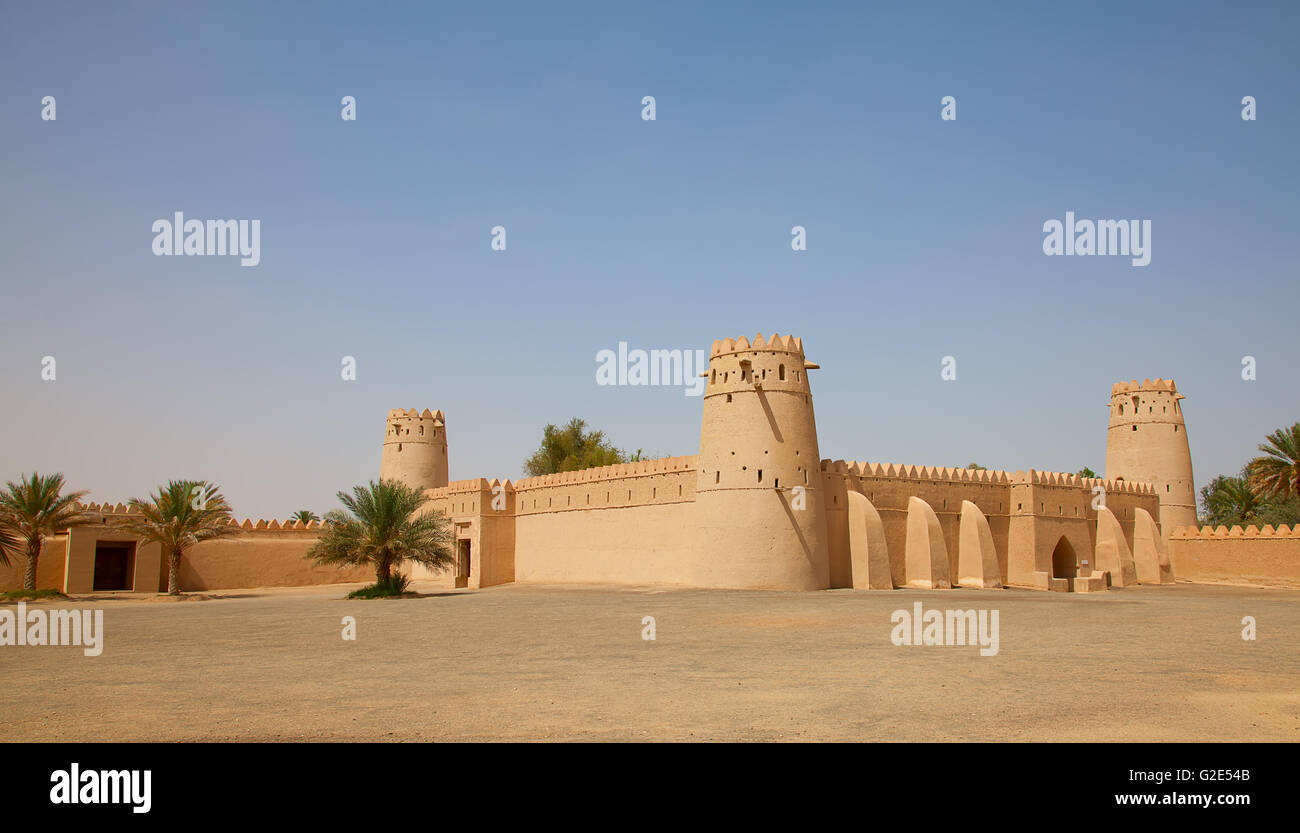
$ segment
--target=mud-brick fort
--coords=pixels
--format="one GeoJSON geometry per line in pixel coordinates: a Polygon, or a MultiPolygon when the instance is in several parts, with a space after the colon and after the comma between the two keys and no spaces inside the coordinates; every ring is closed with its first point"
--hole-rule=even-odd
{"type": "MultiPolygon", "coordinates": [[[[592,583],[784,590],[1007,587],[1079,593],[1178,580],[1300,586],[1300,528],[1196,529],[1195,491],[1181,395],[1171,380],[1121,382],[1111,388],[1105,479],[1039,471],[1009,472],[821,459],[808,372],[815,370],[798,338],[761,335],[713,342],[706,377],[699,454],[515,480],[477,479],[448,482],[448,423],[442,411],[395,410],[388,412],[379,473],[425,490],[428,511],[445,512],[455,532],[456,568],[444,574],[415,573],[455,587],[483,587],[508,583],[592,583]]],[[[201,544],[188,554],[179,579],[184,590],[369,581],[370,572],[317,567],[303,557],[319,533],[317,525],[244,520],[242,535],[201,544]]],[[[126,510],[121,506],[91,505],[105,523],[75,528],[47,545],[38,586],[61,586],[69,593],[111,588],[157,591],[167,580],[160,553],[113,531],[111,516],[126,510]],[[108,587],[99,578],[113,552],[113,573],[121,587],[108,587]]],[[[16,587],[17,569],[4,581],[16,587]]]]}

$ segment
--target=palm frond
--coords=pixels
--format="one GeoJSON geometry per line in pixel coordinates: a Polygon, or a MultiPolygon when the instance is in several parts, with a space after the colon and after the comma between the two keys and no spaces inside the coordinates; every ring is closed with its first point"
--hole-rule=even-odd
{"type": "Polygon", "coordinates": [[[238,532],[229,506],[216,485],[200,480],[172,480],[145,499],[133,498],[129,501],[127,514],[113,518],[115,527],[138,538],[143,543],[158,543],[166,553],[182,552],[203,541],[232,535],[238,532]]]}
{"type": "Polygon", "coordinates": [[[17,554],[21,553],[24,547],[23,539],[15,529],[9,525],[8,519],[0,516],[0,565],[7,567],[11,566],[10,552],[17,554]]]}
{"type": "Polygon", "coordinates": [[[436,570],[447,569],[455,563],[452,553],[453,536],[448,518],[441,512],[420,512],[424,500],[422,491],[394,480],[383,480],[354,487],[351,493],[339,492],[338,498],[344,509],[330,511],[326,516],[327,527],[307,555],[320,564],[347,566],[372,565],[381,574],[408,561],[436,570]]]}
{"type": "Polygon", "coordinates": [[[0,493],[0,514],[8,519],[11,529],[23,538],[46,537],[92,520],[78,504],[89,493],[80,491],[61,494],[65,484],[62,473],[44,475],[34,472],[29,476],[22,476],[17,482],[9,481],[0,493]]]}
{"type": "Polygon", "coordinates": [[[1289,428],[1280,429],[1270,434],[1258,448],[1263,454],[1251,460],[1248,466],[1251,484],[1260,492],[1274,499],[1283,500],[1300,493],[1300,421],[1289,428]]]}

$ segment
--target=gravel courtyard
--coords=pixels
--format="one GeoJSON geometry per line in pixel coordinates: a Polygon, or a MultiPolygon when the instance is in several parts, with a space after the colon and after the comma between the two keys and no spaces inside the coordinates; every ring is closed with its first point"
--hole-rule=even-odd
{"type": "Polygon", "coordinates": [[[0,646],[0,739],[8,741],[565,740],[1300,740],[1300,591],[1178,584],[1080,595],[1013,590],[764,592],[523,585],[451,592],[419,587],[421,598],[375,601],[343,601],[349,586],[221,592],[206,600],[172,601],[107,594],[29,608],[83,607],[104,609],[104,653],[88,658],[79,647],[0,646]],[[894,646],[890,614],[918,601],[927,609],[986,608],[999,610],[999,654],[985,657],[977,647],[894,646]],[[341,639],[344,616],[356,617],[356,641],[341,639]],[[1242,640],[1244,616],[1256,617],[1258,638],[1242,640]],[[656,640],[642,639],[644,616],[655,617],[656,640]]]}

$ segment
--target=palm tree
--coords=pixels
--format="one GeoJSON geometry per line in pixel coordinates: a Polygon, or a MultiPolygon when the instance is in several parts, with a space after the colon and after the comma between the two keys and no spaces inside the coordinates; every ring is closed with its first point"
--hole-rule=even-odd
{"type": "Polygon", "coordinates": [[[64,477],[61,473],[43,476],[34,471],[29,477],[25,475],[16,482],[8,482],[4,490],[0,490],[0,525],[9,529],[7,537],[18,540],[17,546],[7,545],[15,551],[26,548],[26,565],[23,582],[23,590],[34,590],[38,563],[44,539],[70,527],[86,523],[91,520],[77,504],[88,492],[80,491],[63,495],[64,477]]]}
{"type": "Polygon", "coordinates": [[[295,512],[290,519],[291,521],[296,520],[304,524],[315,521],[319,521],[320,517],[310,510],[303,509],[295,512]]]}
{"type": "Polygon", "coordinates": [[[240,530],[234,522],[230,507],[216,485],[203,481],[180,480],[169,482],[146,500],[133,498],[129,501],[128,514],[115,519],[115,526],[137,538],[141,544],[158,543],[169,559],[168,595],[179,595],[178,573],[182,557],[187,550],[200,542],[235,534],[240,530]]]}
{"type": "Polygon", "coordinates": [[[326,514],[326,527],[320,538],[307,554],[319,564],[352,566],[369,564],[374,567],[378,585],[387,584],[393,568],[408,560],[439,571],[453,566],[452,536],[447,518],[442,512],[416,513],[424,501],[422,491],[395,480],[382,480],[354,487],[352,494],[338,492],[338,498],[347,511],[333,510],[326,514]]]}
{"type": "Polygon", "coordinates": [[[1265,454],[1253,459],[1248,466],[1252,485],[1260,492],[1279,501],[1285,500],[1294,494],[1300,494],[1300,421],[1287,429],[1280,429],[1267,436],[1267,442],[1257,447],[1265,454]]]}
{"type": "Polygon", "coordinates": [[[9,556],[10,552],[18,553],[22,551],[23,543],[21,537],[9,523],[6,518],[0,517],[0,566],[8,567],[12,565],[9,556]]]}

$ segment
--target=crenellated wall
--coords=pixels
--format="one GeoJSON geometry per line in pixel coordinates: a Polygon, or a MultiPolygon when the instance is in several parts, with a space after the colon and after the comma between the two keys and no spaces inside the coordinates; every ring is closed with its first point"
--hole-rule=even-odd
{"type": "Polygon", "coordinates": [[[1010,585],[1054,590],[1051,579],[1073,577],[1055,574],[1052,557],[1063,539],[1070,546],[1079,577],[1092,574],[1097,512],[1092,503],[1099,498],[1119,518],[1130,546],[1134,543],[1134,509],[1156,510],[1159,504],[1152,485],[1085,478],[1072,474],[1031,471],[1013,472],[823,460],[821,468],[827,494],[828,525],[830,529],[833,587],[855,587],[851,564],[846,493],[853,491],[865,496],[881,519],[893,578],[899,587],[908,583],[906,558],[911,500],[918,497],[933,510],[943,536],[950,575],[957,576],[962,503],[970,501],[987,520],[1003,581],[1010,585]]]}
{"type": "Polygon", "coordinates": [[[1171,556],[1176,576],[1181,580],[1203,583],[1245,584],[1288,587],[1300,587],[1300,524],[1293,528],[1283,525],[1276,528],[1267,525],[1260,529],[1252,525],[1247,527],[1184,527],[1174,530],[1170,536],[1171,556]]]}
{"type": "MultiPolygon", "coordinates": [[[[674,457],[510,481],[473,479],[426,491],[430,510],[448,514],[458,540],[468,543],[467,564],[440,575],[417,570],[417,577],[436,579],[445,586],[481,587],[504,582],[654,584],[733,587],[732,579],[701,580],[700,558],[709,558],[715,575],[725,572],[727,555],[701,553],[704,506],[696,499],[699,457],[674,457]]],[[[829,587],[856,587],[849,547],[847,495],[851,490],[869,500],[881,520],[891,571],[898,587],[908,583],[906,556],[912,499],[924,501],[934,512],[942,537],[948,574],[958,576],[962,504],[969,501],[987,522],[1001,583],[1029,588],[1069,590],[1095,573],[1097,502],[1113,511],[1130,552],[1136,545],[1134,524],[1137,510],[1158,511],[1158,499],[1151,484],[1084,478],[1066,473],[991,471],[823,460],[818,463],[831,569],[829,587]],[[1067,543],[1068,568],[1062,576],[1057,549],[1067,543]]],[[[795,489],[785,503],[793,512],[808,511],[796,500],[795,489]]],[[[777,498],[776,483],[767,493],[777,498]]]]}
{"type": "MultiPolygon", "coordinates": [[[[374,580],[373,572],[368,568],[321,567],[305,557],[307,552],[316,541],[324,524],[311,522],[245,519],[237,524],[239,533],[225,538],[202,542],[189,549],[182,561],[178,580],[183,591],[311,585],[374,580]]],[[[130,512],[125,504],[93,503],[80,506],[92,520],[46,541],[38,572],[37,588],[54,588],[66,593],[93,593],[97,544],[135,541],[134,537],[115,528],[114,518],[130,512]]],[[[156,543],[134,548],[127,588],[139,592],[165,592],[169,571],[163,554],[156,543]]],[[[5,590],[21,587],[21,567],[17,559],[7,572],[17,572],[14,579],[0,574],[5,590]]]]}
{"type": "MultiPolygon", "coordinates": [[[[393,409],[387,416],[380,475],[424,488],[425,510],[447,515],[455,568],[439,572],[412,566],[410,575],[449,587],[484,587],[512,582],[643,584],[760,589],[1003,587],[1085,591],[1182,579],[1300,585],[1298,533],[1289,529],[1180,530],[1176,535],[1155,520],[1185,511],[1192,479],[1179,394],[1171,381],[1120,383],[1112,389],[1107,469],[1124,475],[1105,480],[1035,470],[1011,472],[820,459],[808,371],[814,370],[798,337],[761,335],[714,341],[706,376],[699,455],[649,460],[511,481],[480,478],[447,482],[446,420],[442,412],[393,409]],[[1135,476],[1145,471],[1161,479],[1149,481],[1135,476]]],[[[199,545],[190,552],[181,571],[182,588],[192,590],[372,580],[370,571],[316,568],[306,557],[320,525],[244,519],[237,536],[199,545]]],[[[67,592],[90,591],[97,542],[123,540],[110,521],[127,507],[91,504],[100,521],[50,541],[40,568],[43,583],[61,567],[67,592]]],[[[151,591],[161,585],[166,571],[156,547],[136,553],[135,588],[151,591]]],[[[21,582],[21,562],[1,574],[10,587],[21,582]]]]}
{"type": "MultiPolygon", "coordinates": [[[[413,566],[410,575],[449,587],[483,587],[511,582],[645,584],[720,586],[701,581],[700,511],[695,492],[699,474],[697,456],[651,460],[512,481],[469,479],[426,491],[426,509],[448,515],[457,559],[456,569],[437,573],[413,566]]],[[[1130,550],[1134,545],[1134,514],[1137,509],[1155,510],[1159,503],[1150,485],[1087,479],[1060,473],[992,471],[819,460],[831,572],[830,587],[858,587],[850,560],[847,497],[850,490],[867,499],[879,516],[895,586],[911,582],[906,563],[910,514],[916,498],[932,509],[942,536],[947,571],[957,583],[962,503],[969,501],[987,521],[1002,583],[1055,590],[1051,555],[1062,539],[1069,541],[1082,577],[1091,573],[1097,514],[1091,506],[1099,488],[1119,521],[1130,550]]],[[[321,568],[305,557],[324,523],[243,519],[239,535],[200,544],[188,552],[180,573],[181,588],[187,591],[371,581],[370,569],[321,568]]],[[[47,542],[41,568],[42,586],[61,586],[70,593],[92,592],[96,543],[132,539],[113,528],[112,517],[129,511],[123,504],[84,507],[99,520],[47,542]]],[[[165,589],[166,565],[156,545],[136,552],[133,587],[148,592],[165,589]]],[[[16,562],[10,584],[19,586],[22,569],[16,562]]],[[[715,575],[727,568],[713,564],[715,575]]]]}
{"type": "MultiPolygon", "coordinates": [[[[186,591],[317,585],[347,582],[374,582],[374,571],[368,567],[349,568],[317,565],[305,556],[319,536],[319,531],[285,525],[278,530],[264,529],[200,543],[191,549],[182,561],[179,576],[180,587],[186,591]]],[[[164,561],[161,566],[161,580],[166,582],[166,565],[164,561]]]]}
{"type": "Polygon", "coordinates": [[[522,479],[517,482],[479,479],[454,482],[443,488],[426,490],[430,510],[446,512],[453,527],[461,562],[454,571],[436,575],[420,569],[413,574],[449,586],[479,587],[508,582],[672,584],[688,584],[694,536],[688,515],[694,502],[696,457],[672,457],[522,479]]]}

